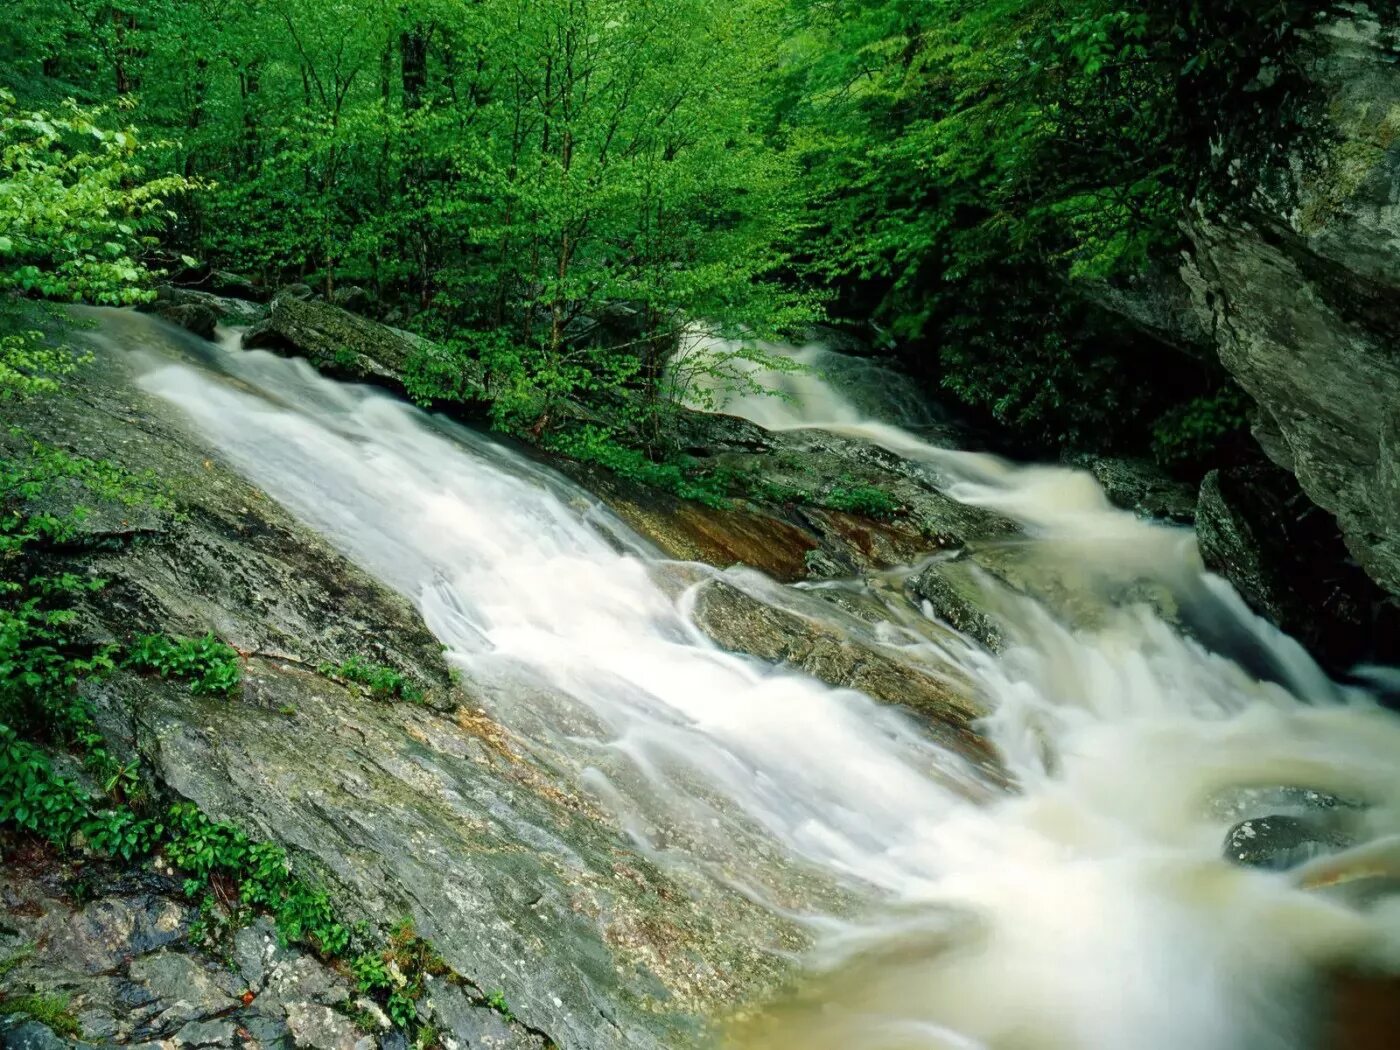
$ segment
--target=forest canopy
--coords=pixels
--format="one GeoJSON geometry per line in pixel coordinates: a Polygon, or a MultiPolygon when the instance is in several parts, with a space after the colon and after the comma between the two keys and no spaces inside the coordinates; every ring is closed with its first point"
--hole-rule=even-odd
{"type": "Polygon", "coordinates": [[[0,35],[5,146],[0,221],[13,224],[17,200],[49,213],[24,244],[0,228],[4,288],[28,294],[123,303],[157,279],[231,271],[270,291],[299,282],[330,300],[362,290],[380,317],[431,337],[443,348],[414,379],[425,400],[481,395],[462,377],[485,374],[498,425],[540,436],[563,426],[562,403],[608,404],[602,438],[668,454],[663,376],[680,334],[696,323],[747,335],[798,334],[818,320],[869,326],[917,379],[1032,448],[1155,446],[1163,460],[1193,460],[1240,421],[1239,399],[1216,363],[1131,331],[1100,305],[1100,291],[1171,259],[1188,203],[1229,192],[1228,164],[1266,161],[1306,105],[1295,69],[1302,34],[1326,5],[1260,0],[1126,3],[1110,0],[16,0],[0,35]]]}

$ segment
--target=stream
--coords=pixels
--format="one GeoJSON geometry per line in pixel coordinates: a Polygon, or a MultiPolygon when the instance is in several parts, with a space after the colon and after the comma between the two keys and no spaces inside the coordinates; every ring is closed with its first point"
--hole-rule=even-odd
{"type": "Polygon", "coordinates": [[[173,404],[229,462],[367,571],[411,599],[491,714],[559,764],[659,863],[702,871],[801,923],[813,936],[797,990],[770,1009],[721,1023],[720,1041],[750,1050],[962,1050],[1303,1050],[1320,1039],[1326,973],[1340,967],[1400,969],[1400,898],[1387,893],[1400,860],[1400,723],[1360,687],[1333,684],[1299,646],[1253,616],[1226,584],[1204,572],[1190,531],[1152,523],[1113,508],[1089,474],[937,447],[909,428],[908,406],[881,401],[882,378],[823,348],[776,348],[818,369],[780,376],[787,398],[741,397],[726,408],[770,429],[817,427],[871,442],[922,466],[954,499],[997,511],[1021,524],[1020,562],[1094,612],[1073,620],[988,576],[986,597],[1008,638],[999,654],[931,629],[930,612],[857,580],[805,586],[805,600],[844,589],[882,608],[884,642],[901,657],[971,680],[989,710],[983,726],[1013,788],[940,747],[917,721],[859,694],[719,651],[690,620],[691,578],[721,577],[775,595],[783,589],[747,574],[671,565],[600,503],[560,475],[489,438],[369,388],[326,380],[304,362],[241,349],[233,333],[198,354],[143,353],[141,386],[173,404]],[[1237,865],[1221,854],[1228,830],[1246,817],[1317,810],[1346,831],[1342,845],[1275,871],[1237,865]],[[820,891],[787,892],[797,878],[820,891]]]}

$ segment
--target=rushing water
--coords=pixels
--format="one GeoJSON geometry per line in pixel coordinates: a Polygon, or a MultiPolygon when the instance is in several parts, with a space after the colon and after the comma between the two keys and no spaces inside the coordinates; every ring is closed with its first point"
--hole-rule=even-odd
{"type": "MultiPolygon", "coordinates": [[[[240,470],[370,571],[414,599],[466,678],[501,718],[611,807],[641,846],[668,863],[697,865],[778,906],[791,873],[830,882],[841,914],[804,914],[818,938],[807,987],[727,1036],[742,1047],[876,1050],[987,1047],[996,1050],[1301,1050],[1314,1045],[1324,970],[1340,965],[1400,965],[1400,909],[1358,870],[1393,870],[1400,817],[1400,724],[1365,695],[1333,686],[1298,647],[1253,619],[1226,586],[1202,573],[1190,533],[1142,522],[1112,509],[1088,476],[932,447],[813,374],[785,377],[792,399],[744,398],[730,408],[770,427],[823,427],[874,442],[927,465],[951,495],[1020,520],[1032,551],[1105,605],[1092,627],[1066,626],[1030,598],[1001,595],[1011,645],[997,657],[974,645],[922,645],[911,631],[891,629],[909,658],[953,663],[993,705],[986,726],[1017,786],[989,804],[961,760],[940,750],[915,723],[855,693],[717,651],[688,620],[688,594],[649,546],[573,485],[497,443],[369,389],[322,379],[304,363],[237,349],[234,342],[190,360],[148,355],[142,385],[173,404],[240,470]],[[1363,851],[1282,872],[1246,870],[1221,859],[1222,837],[1249,805],[1218,802],[1236,788],[1298,785],[1359,801],[1348,819],[1363,851]],[[1146,605],[1121,602],[1121,581],[1149,577],[1230,637],[1268,655],[1264,676],[1180,632],[1146,605]]],[[[891,620],[908,625],[918,613],[890,607],[891,620]]]]}

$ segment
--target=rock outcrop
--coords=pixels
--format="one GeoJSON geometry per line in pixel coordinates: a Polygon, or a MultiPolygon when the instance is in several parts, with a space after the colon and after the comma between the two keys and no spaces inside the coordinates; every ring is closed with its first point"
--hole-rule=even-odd
{"type": "Polygon", "coordinates": [[[1392,595],[1400,595],[1400,285],[1400,68],[1394,39],[1362,4],[1319,29],[1311,41],[1311,68],[1318,96],[1314,127],[1287,164],[1257,176],[1247,203],[1221,216],[1198,215],[1188,225],[1194,248],[1184,274],[1217,344],[1221,360],[1260,407],[1255,433],[1271,460],[1294,474],[1310,499],[1336,517],[1350,551],[1366,572],[1392,595]]]}

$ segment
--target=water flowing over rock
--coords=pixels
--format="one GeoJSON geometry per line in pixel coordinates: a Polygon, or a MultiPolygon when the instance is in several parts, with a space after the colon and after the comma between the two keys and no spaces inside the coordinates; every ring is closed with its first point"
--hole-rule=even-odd
{"type": "MultiPolygon", "coordinates": [[[[134,543],[124,521],[107,530],[92,521],[83,543],[67,552],[68,567],[112,581],[85,609],[84,629],[98,639],[126,637],[133,629],[193,634],[213,629],[244,653],[245,682],[238,699],[198,701],[176,686],[120,675],[93,689],[101,723],[116,754],[142,757],[171,793],[290,849],[298,866],[328,882],[348,913],[386,928],[408,914],[466,980],[475,1002],[500,989],[517,1017],[568,1047],[677,1046],[695,1038],[706,1004],[776,979],[784,967],[771,951],[800,949],[802,933],[704,878],[682,888],[629,846],[618,827],[480,709],[450,677],[439,645],[406,600],[365,575],[168,419],[169,409],[132,386],[123,359],[104,351],[72,398],[19,419],[32,435],[172,480],[189,504],[181,517],[157,521],[134,543]],[[427,706],[379,703],[315,671],[322,661],[339,662],[356,654],[394,664],[427,690],[427,706]]],[[[193,1045],[222,1038],[222,1028],[185,1028],[221,1016],[222,1006],[199,1001],[168,1015],[159,1031],[193,1045]]],[[[345,1025],[326,1016],[327,1003],[287,1009],[284,1024],[304,1046],[322,1045],[345,1025]]],[[[121,921],[120,951],[160,948],[139,917],[121,921]]],[[[443,1023],[467,1022],[465,1008],[442,1006],[443,1023]]],[[[101,968],[98,946],[72,951],[101,968]]],[[[517,1028],[521,1046],[533,1045],[529,1030],[517,1028]]]]}

